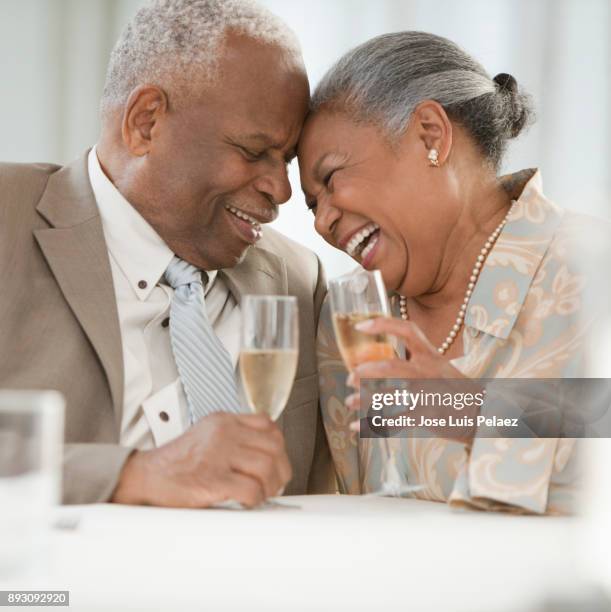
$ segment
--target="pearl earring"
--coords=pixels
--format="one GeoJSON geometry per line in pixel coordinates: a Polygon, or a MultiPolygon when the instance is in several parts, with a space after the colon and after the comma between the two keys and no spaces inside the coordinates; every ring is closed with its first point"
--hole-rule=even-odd
{"type": "Polygon", "coordinates": [[[428,159],[430,163],[430,166],[435,167],[439,167],[438,155],[438,151],[434,148],[433,148],[429,151],[428,155],[428,159]]]}

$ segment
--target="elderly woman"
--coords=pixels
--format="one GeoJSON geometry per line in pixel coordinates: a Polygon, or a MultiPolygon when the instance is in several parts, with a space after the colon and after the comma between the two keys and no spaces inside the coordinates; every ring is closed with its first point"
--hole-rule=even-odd
{"type": "MultiPolygon", "coordinates": [[[[481,65],[449,40],[421,32],[401,32],[380,36],[350,51],[328,72],[313,95],[312,109],[299,146],[299,165],[307,204],[315,216],[315,229],[332,245],[345,251],[366,269],[379,269],[390,293],[396,318],[370,322],[369,333],[389,332],[405,342],[409,358],[360,365],[349,381],[354,387],[362,377],[413,378],[562,378],[582,375],[584,340],[593,320],[584,315],[583,296],[588,282],[577,256],[588,259],[588,248],[575,244],[574,237],[581,235],[592,241],[595,223],[582,216],[566,212],[543,196],[540,172],[529,169],[501,178],[496,175],[508,140],[519,135],[531,117],[531,106],[511,75],[501,73],[491,80],[481,65]]],[[[476,508],[541,513],[570,512],[576,487],[576,441],[571,439],[495,439],[479,437],[473,428],[466,437],[390,439],[393,453],[407,482],[425,485],[416,497],[476,508]]],[[[319,360],[324,418],[342,493],[363,493],[379,490],[383,479],[384,447],[379,440],[358,439],[350,430],[355,399],[347,400],[346,372],[339,357],[328,312],[320,322],[319,360]]]]}

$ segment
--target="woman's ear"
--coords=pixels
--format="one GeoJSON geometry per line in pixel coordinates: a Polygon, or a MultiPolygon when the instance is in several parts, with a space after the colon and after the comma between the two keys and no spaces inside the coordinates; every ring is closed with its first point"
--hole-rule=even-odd
{"type": "Polygon", "coordinates": [[[131,92],[125,107],[121,128],[123,141],[132,155],[143,156],[149,152],[155,129],[168,110],[168,98],[165,92],[157,86],[145,85],[136,88],[131,92]]]}
{"type": "Polygon", "coordinates": [[[420,103],[415,109],[413,113],[412,118],[417,138],[421,141],[425,158],[431,159],[430,155],[433,150],[437,152],[436,159],[437,165],[441,165],[448,159],[452,146],[452,124],[442,106],[437,102],[433,100],[427,100],[420,103]]]}

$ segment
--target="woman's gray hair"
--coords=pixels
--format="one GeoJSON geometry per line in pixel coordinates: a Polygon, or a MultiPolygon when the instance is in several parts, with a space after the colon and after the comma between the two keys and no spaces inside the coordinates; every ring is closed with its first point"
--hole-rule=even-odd
{"type": "Polygon", "coordinates": [[[126,27],[111,53],[101,105],[102,113],[111,108],[124,104],[131,91],[138,85],[146,83],[156,84],[162,87],[188,87],[194,80],[199,84],[202,80],[212,81],[215,77],[222,43],[228,30],[268,44],[275,45],[285,49],[297,66],[302,66],[301,51],[297,38],[287,25],[271,12],[253,0],[149,0],[135,15],[126,27]]]}
{"type": "Polygon", "coordinates": [[[376,124],[394,142],[407,128],[411,114],[419,103],[428,99],[434,100],[443,106],[450,118],[466,128],[486,158],[498,167],[508,140],[518,135],[533,116],[533,111],[529,96],[519,91],[515,79],[509,74],[499,74],[493,80],[478,62],[450,40],[429,33],[406,31],[378,36],[348,52],[326,73],[313,94],[311,105],[313,112],[323,107],[347,112],[355,121],[376,124]]]}

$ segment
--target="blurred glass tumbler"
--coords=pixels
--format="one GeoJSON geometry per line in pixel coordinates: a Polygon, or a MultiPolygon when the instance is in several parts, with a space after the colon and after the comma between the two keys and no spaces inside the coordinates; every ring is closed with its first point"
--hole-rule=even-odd
{"type": "Polygon", "coordinates": [[[25,574],[34,567],[39,567],[48,553],[47,538],[50,531],[53,507],[61,502],[61,475],[64,410],[64,401],[62,395],[53,391],[0,391],[0,579],[25,574]]]}

